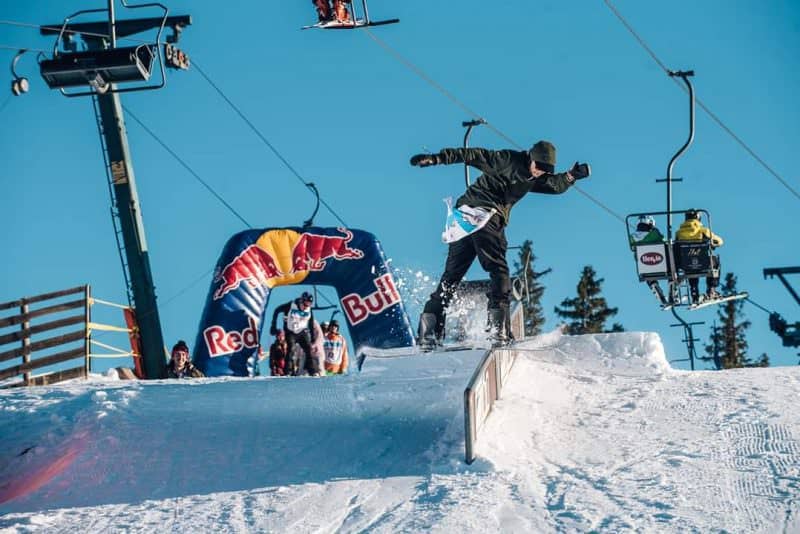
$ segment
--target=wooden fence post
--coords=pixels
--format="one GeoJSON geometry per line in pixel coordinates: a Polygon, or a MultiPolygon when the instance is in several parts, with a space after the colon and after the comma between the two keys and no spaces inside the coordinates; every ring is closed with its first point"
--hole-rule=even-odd
{"type": "MultiPolygon", "coordinates": [[[[21,322],[22,336],[21,342],[23,351],[22,360],[23,365],[30,362],[30,337],[24,333],[30,329],[30,323],[27,319],[21,322]]],[[[21,299],[21,305],[20,309],[22,316],[27,315],[29,311],[29,307],[25,298],[21,299]]],[[[30,376],[31,374],[29,370],[28,372],[23,373],[24,385],[29,386],[30,376]]]]}
{"type": "Polygon", "coordinates": [[[90,356],[91,350],[91,331],[90,327],[91,317],[91,306],[90,302],[91,296],[90,284],[87,284],[84,289],[85,301],[85,340],[84,344],[85,348],[85,362],[84,366],[85,372],[85,377],[88,377],[91,370],[91,360],[90,356]]]}

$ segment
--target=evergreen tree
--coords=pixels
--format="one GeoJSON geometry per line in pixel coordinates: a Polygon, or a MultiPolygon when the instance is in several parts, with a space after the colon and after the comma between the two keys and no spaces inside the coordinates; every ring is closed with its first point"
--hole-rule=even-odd
{"type": "MultiPolygon", "coordinates": [[[[567,333],[572,335],[581,334],[600,333],[604,331],[606,321],[618,313],[618,308],[609,308],[605,298],[600,295],[603,279],[596,279],[596,274],[592,266],[584,266],[577,288],[577,297],[570,299],[566,299],[561,302],[561,308],[555,306],[555,313],[563,318],[571,320],[567,325],[567,333]]],[[[610,331],[619,332],[624,331],[622,325],[615,323],[610,331]]]]}
{"type": "Polygon", "coordinates": [[[537,335],[541,333],[545,320],[541,301],[545,288],[539,281],[540,278],[550,273],[551,269],[549,268],[541,272],[535,272],[533,265],[537,257],[532,250],[532,244],[531,240],[525,240],[521,247],[518,260],[514,262],[514,276],[520,280],[522,292],[522,303],[524,311],[524,333],[526,337],[537,335]]]}
{"type": "MultiPolygon", "coordinates": [[[[720,305],[717,312],[721,326],[712,328],[709,343],[705,348],[708,357],[703,359],[712,359],[718,369],[726,369],[747,367],[768,366],[770,360],[765,353],[756,361],[750,360],[747,355],[748,345],[745,334],[752,322],[743,319],[744,300],[731,300],[720,305]]],[[[733,273],[727,273],[722,289],[723,294],[737,294],[737,279],[733,273]]]]}

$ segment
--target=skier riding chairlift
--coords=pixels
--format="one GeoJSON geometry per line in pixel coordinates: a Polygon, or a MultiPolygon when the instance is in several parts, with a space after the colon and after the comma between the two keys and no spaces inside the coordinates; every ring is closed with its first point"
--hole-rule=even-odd
{"type": "Polygon", "coordinates": [[[375,21],[370,20],[367,0],[361,0],[361,8],[362,16],[358,17],[353,5],[353,0],[332,0],[333,5],[331,7],[331,0],[312,0],[317,12],[319,21],[315,24],[304,26],[300,29],[352,29],[364,27],[384,25],[398,23],[398,18],[375,21]]]}

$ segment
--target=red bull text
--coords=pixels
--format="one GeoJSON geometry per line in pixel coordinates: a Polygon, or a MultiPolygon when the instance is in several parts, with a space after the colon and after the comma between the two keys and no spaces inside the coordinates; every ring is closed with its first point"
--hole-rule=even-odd
{"type": "Polygon", "coordinates": [[[365,320],[370,315],[375,315],[379,314],[388,308],[400,302],[401,298],[390,273],[387,273],[372,281],[378,290],[363,298],[358,293],[352,293],[347,295],[341,299],[342,307],[348,320],[351,325],[355,325],[365,320]]]}
{"type": "Polygon", "coordinates": [[[259,335],[256,323],[252,317],[248,316],[248,326],[241,331],[226,331],[223,327],[216,325],[208,327],[203,331],[203,335],[209,354],[210,358],[234,353],[246,348],[255,348],[259,346],[259,335]]]}

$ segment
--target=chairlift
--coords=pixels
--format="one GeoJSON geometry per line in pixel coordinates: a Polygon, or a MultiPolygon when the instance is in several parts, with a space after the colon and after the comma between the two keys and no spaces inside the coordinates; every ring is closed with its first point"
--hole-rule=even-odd
{"type": "Polygon", "coordinates": [[[370,19],[367,0],[361,0],[361,11],[360,16],[356,11],[353,0],[345,0],[349,11],[350,16],[347,21],[331,20],[318,22],[318,23],[301,27],[302,30],[311,29],[324,29],[328,30],[332,29],[349,30],[359,28],[384,25],[399,23],[399,18],[388,19],[375,21],[370,19]]]}
{"type": "MultiPolygon", "coordinates": [[[[662,309],[667,310],[682,306],[692,310],[732,300],[746,298],[749,294],[745,292],[711,298],[693,299],[688,280],[700,278],[719,278],[719,263],[715,262],[711,240],[695,241],[677,241],[672,238],[672,215],[685,214],[691,210],[672,210],[671,182],[682,180],[672,178],[672,170],[675,163],[691,144],[694,137],[695,110],[694,105],[694,90],[688,78],[694,75],[694,71],[669,71],[671,77],[680,77],[687,86],[690,100],[690,131],[688,139],[672,158],[668,166],[666,179],[656,182],[667,182],[667,210],[630,214],[625,219],[629,245],[634,254],[639,281],[647,283],[661,304],[662,309]],[[636,226],[639,219],[648,216],[665,216],[667,231],[662,241],[637,242],[634,238],[632,229],[636,226]],[[659,285],[659,281],[666,281],[668,292],[664,294],[659,285]]],[[[705,227],[712,232],[710,213],[704,209],[692,209],[699,214],[705,215],[705,227]]]]}
{"type": "MultiPolygon", "coordinates": [[[[50,88],[59,90],[68,97],[158,89],[164,86],[166,82],[164,63],[160,50],[161,36],[168,19],[168,9],[160,3],[151,3],[136,5],[128,5],[126,0],[121,0],[123,7],[130,9],[149,7],[158,7],[163,9],[163,16],[158,18],[152,27],[158,27],[158,31],[155,43],[124,47],[116,47],[117,31],[113,4],[111,0],[108,8],[81,10],[65,18],[53,48],[52,58],[39,61],[41,75],[50,88]],[[77,52],[71,38],[70,21],[77,16],[104,11],[109,14],[109,36],[103,36],[83,34],[83,40],[92,45],[91,49],[77,52]],[[150,81],[156,59],[160,65],[161,79],[159,84],[146,84],[150,81]],[[64,89],[91,86],[90,91],[68,92],[64,89]],[[133,83],[140,85],[117,89],[116,84],[133,83]]],[[[137,31],[120,32],[122,36],[144,30],[137,27],[137,31]]]]}

